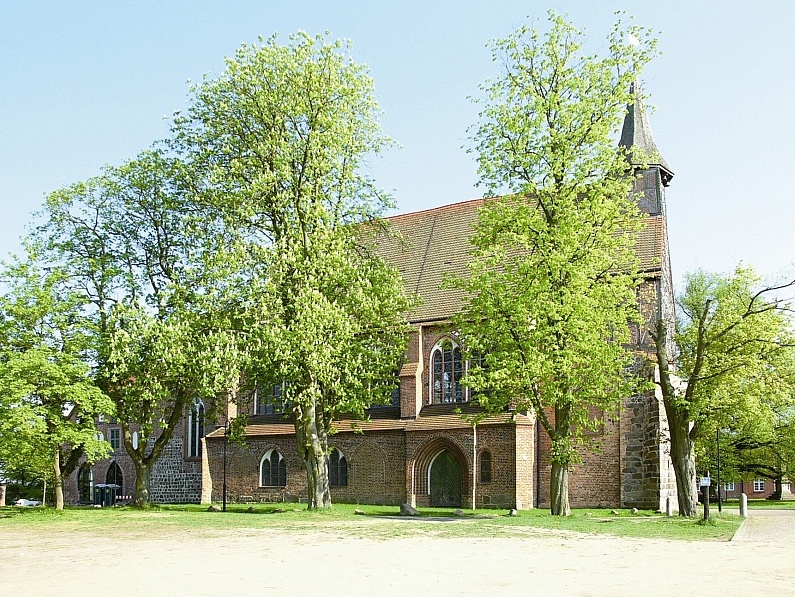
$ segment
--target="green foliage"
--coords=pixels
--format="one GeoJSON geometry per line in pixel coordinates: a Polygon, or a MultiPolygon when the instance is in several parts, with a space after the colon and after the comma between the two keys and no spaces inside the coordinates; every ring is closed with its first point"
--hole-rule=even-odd
{"type": "Polygon", "coordinates": [[[678,300],[680,315],[676,340],[679,351],[678,372],[687,382],[686,388],[677,398],[677,404],[694,423],[691,437],[712,436],[716,427],[728,429],[772,428],[778,411],[792,403],[795,378],[795,340],[791,321],[785,313],[786,305],[776,298],[768,298],[773,289],[759,289],[759,277],[749,267],[738,267],[733,275],[727,276],[699,271],[685,277],[685,290],[678,300]]]}
{"type": "Polygon", "coordinates": [[[372,221],[392,202],[364,173],[367,158],[376,154],[390,141],[381,135],[372,82],[365,68],[350,60],[348,43],[298,33],[283,46],[273,37],[257,45],[245,45],[226,64],[226,72],[195,87],[188,111],[175,117],[172,147],[183,156],[198,190],[196,206],[206,220],[223,226],[225,243],[223,259],[236,286],[230,285],[230,304],[245,335],[252,359],[245,381],[263,393],[277,385],[296,426],[299,452],[307,467],[310,506],[330,506],[326,469],[327,439],[333,418],[343,412],[362,416],[367,405],[384,402],[394,386],[394,370],[405,349],[406,329],[403,313],[410,307],[397,272],[371,250],[372,221]]]}
{"type": "MultiPolygon", "coordinates": [[[[57,264],[66,273],[61,284],[83,302],[81,313],[96,356],[97,380],[112,399],[123,430],[124,445],[136,465],[138,476],[158,458],[186,409],[196,397],[206,400],[211,411],[216,394],[226,394],[236,383],[243,358],[239,340],[225,309],[225,289],[213,258],[217,253],[214,231],[196,218],[190,199],[191,188],[182,162],[157,151],[148,151],[118,167],[106,167],[102,175],[55,192],[48,197],[45,213],[47,220],[37,231],[37,238],[50,262],[57,264]],[[136,427],[141,438],[137,448],[132,447],[131,428],[136,427]]],[[[146,503],[146,487],[136,487],[136,502],[146,503]]]]}
{"type": "Polygon", "coordinates": [[[7,266],[1,278],[9,290],[0,299],[0,465],[7,471],[21,471],[28,476],[51,480],[56,473],[53,468],[56,457],[67,474],[83,453],[92,461],[108,453],[108,444],[97,439],[93,420],[99,413],[113,413],[113,404],[97,386],[90,366],[92,354],[89,335],[82,323],[80,298],[62,288],[63,274],[57,270],[43,271],[33,255],[30,260],[7,266]]]}
{"type": "MultiPolygon", "coordinates": [[[[565,469],[577,459],[577,447],[591,430],[633,390],[633,376],[627,374],[633,358],[624,346],[629,340],[628,322],[638,319],[635,297],[637,262],[634,252],[635,234],[642,224],[632,196],[627,157],[614,143],[630,96],[630,85],[654,52],[655,42],[647,30],[617,24],[608,39],[609,48],[606,58],[582,54],[582,34],[560,16],[549,12],[550,29],[544,36],[524,26],[504,39],[492,42],[493,58],[505,68],[501,76],[483,86],[488,98],[474,133],[481,183],[489,194],[509,192],[506,198],[486,200],[476,225],[469,276],[455,283],[465,291],[465,306],[456,321],[472,361],[479,364],[471,368],[466,382],[478,392],[479,402],[493,412],[509,406],[534,412],[552,440],[552,460],[565,469]],[[623,43],[624,35],[632,33],[640,42],[636,47],[623,43]]],[[[565,480],[553,473],[553,489],[566,493],[565,480]]],[[[559,509],[553,502],[553,511],[568,512],[567,495],[562,495],[559,509]]]]}
{"type": "MultiPolygon", "coordinates": [[[[678,299],[680,317],[676,337],[677,354],[669,356],[664,330],[660,325],[654,334],[661,371],[660,383],[671,431],[672,453],[677,480],[680,508],[688,514],[695,514],[695,477],[694,458],[698,451],[702,468],[716,464],[712,445],[718,428],[727,440],[724,479],[739,474],[740,478],[756,467],[749,462],[744,471],[738,442],[753,445],[772,441],[775,427],[785,428],[794,397],[795,343],[788,304],[773,295],[792,287],[795,282],[773,287],[760,287],[758,278],[751,268],[738,267],[732,275],[711,274],[701,271],[686,276],[685,288],[678,299]],[[671,362],[682,383],[676,383],[668,369],[671,362]]],[[[783,437],[782,448],[792,443],[783,437]]],[[[779,465],[768,460],[767,465],[779,465]]]]}

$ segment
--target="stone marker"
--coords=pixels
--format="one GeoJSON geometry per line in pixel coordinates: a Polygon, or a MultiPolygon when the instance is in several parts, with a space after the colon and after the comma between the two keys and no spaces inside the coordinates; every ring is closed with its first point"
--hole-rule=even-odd
{"type": "Polygon", "coordinates": [[[407,503],[403,503],[400,508],[400,516],[419,516],[420,514],[418,510],[407,503]]]}
{"type": "Polygon", "coordinates": [[[740,516],[748,518],[748,513],[747,496],[745,493],[741,493],[740,500],[740,516]]]}

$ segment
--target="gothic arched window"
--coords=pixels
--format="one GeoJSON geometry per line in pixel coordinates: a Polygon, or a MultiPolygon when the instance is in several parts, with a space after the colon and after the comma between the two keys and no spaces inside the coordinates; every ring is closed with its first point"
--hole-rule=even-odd
{"type": "Polygon", "coordinates": [[[343,487],[348,485],[348,472],[347,459],[337,448],[333,448],[329,456],[329,478],[330,486],[335,487],[343,487]]]}
{"type": "Polygon", "coordinates": [[[263,457],[260,464],[260,486],[265,487],[282,487],[286,486],[286,462],[280,451],[275,449],[270,449],[263,457]]]}
{"type": "Polygon", "coordinates": [[[79,500],[80,503],[91,503],[92,499],[92,489],[93,481],[91,468],[86,464],[82,464],[78,470],[77,481],[79,500]]]}
{"type": "Polygon", "coordinates": [[[202,402],[197,397],[192,405],[188,421],[188,457],[193,458],[199,458],[201,455],[201,440],[204,436],[205,408],[202,402]]]}
{"type": "Polygon", "coordinates": [[[461,382],[463,375],[463,364],[460,347],[449,339],[442,339],[431,352],[431,402],[435,404],[443,403],[464,402],[464,392],[461,382]]]}

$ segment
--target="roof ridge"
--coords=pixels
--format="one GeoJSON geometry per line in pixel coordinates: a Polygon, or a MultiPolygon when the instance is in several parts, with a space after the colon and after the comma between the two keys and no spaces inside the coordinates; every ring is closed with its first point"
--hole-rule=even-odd
{"type": "Polygon", "coordinates": [[[392,220],[415,215],[433,212],[448,211],[453,209],[460,208],[473,203],[483,202],[487,199],[491,199],[495,197],[488,197],[484,198],[482,197],[438,206],[409,212],[391,215],[383,218],[387,220],[392,220]]]}

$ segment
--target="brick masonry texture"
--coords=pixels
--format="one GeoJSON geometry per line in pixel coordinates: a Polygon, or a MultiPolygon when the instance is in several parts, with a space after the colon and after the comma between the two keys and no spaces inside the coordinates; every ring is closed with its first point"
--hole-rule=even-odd
{"type": "MultiPolygon", "coordinates": [[[[431,405],[431,352],[442,339],[459,340],[446,319],[461,305],[460,293],[440,286],[445,274],[464,271],[468,237],[483,199],[390,218],[393,226],[404,236],[400,243],[384,238],[376,249],[398,266],[408,289],[421,293],[424,305],[408,318],[413,328],[400,374],[400,407],[370,410],[370,421],[337,420],[329,444],[344,455],[348,469],[348,485],[330,488],[336,502],[430,506],[434,481],[439,475],[434,463],[444,451],[451,457],[439,459],[450,471],[448,480],[460,473],[460,507],[549,507],[550,439],[529,414],[507,412],[484,419],[475,428],[454,411],[457,406],[467,415],[476,412],[471,404],[431,405]],[[479,467],[485,452],[491,461],[491,478],[482,481],[479,467]]],[[[181,425],[152,471],[151,494],[153,502],[221,502],[226,461],[227,499],[231,502],[295,502],[305,500],[307,481],[290,422],[275,415],[255,415],[253,401],[243,396],[229,411],[249,415],[245,446],[225,442],[219,430],[204,438],[202,459],[186,459],[186,424],[181,425]],[[282,454],[286,470],[285,486],[260,486],[260,467],[264,456],[275,449],[282,454]]],[[[666,419],[660,393],[650,391],[626,398],[618,414],[592,413],[605,419],[604,430],[589,435],[590,446],[580,451],[582,461],[570,467],[569,483],[572,507],[639,507],[665,510],[666,499],[675,498],[675,482],[668,452],[666,419]]],[[[673,326],[673,299],[664,208],[664,192],[659,171],[648,168],[635,184],[646,210],[646,225],[638,237],[637,252],[645,277],[637,296],[643,324],[631,324],[631,344],[648,379],[652,380],[654,353],[648,329],[660,315],[673,326]]],[[[94,483],[104,482],[111,461],[118,463],[124,475],[124,494],[132,494],[136,471],[122,448],[112,458],[92,465],[94,483]]],[[[77,502],[77,472],[64,484],[69,501],[77,502]]]]}
{"type": "MultiPolygon", "coordinates": [[[[201,499],[202,483],[202,459],[187,458],[184,443],[187,426],[187,419],[177,426],[171,439],[164,449],[159,459],[152,467],[150,474],[150,500],[154,503],[199,503],[201,499]]],[[[90,467],[93,485],[106,483],[108,472],[114,462],[118,465],[122,473],[122,488],[117,492],[122,502],[132,498],[135,486],[136,474],[134,463],[122,446],[113,452],[112,457],[90,464],[83,461],[64,481],[65,502],[73,504],[80,503],[78,488],[78,473],[81,466],[90,467]]],[[[109,430],[119,426],[106,423],[99,423],[98,428],[105,438],[109,438],[109,430]]]]}

